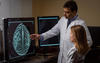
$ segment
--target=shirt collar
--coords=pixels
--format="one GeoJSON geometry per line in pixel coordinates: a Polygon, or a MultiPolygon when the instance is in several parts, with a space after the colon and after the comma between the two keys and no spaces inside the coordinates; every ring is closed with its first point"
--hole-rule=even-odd
{"type": "Polygon", "coordinates": [[[73,21],[79,16],[77,15],[72,18],[73,19],[68,19],[69,21],[73,21]]]}

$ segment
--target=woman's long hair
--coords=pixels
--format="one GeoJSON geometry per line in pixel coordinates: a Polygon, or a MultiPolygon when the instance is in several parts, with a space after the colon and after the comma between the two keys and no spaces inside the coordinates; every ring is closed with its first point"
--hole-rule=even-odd
{"type": "Polygon", "coordinates": [[[79,25],[76,25],[71,27],[71,31],[73,35],[75,38],[75,42],[76,46],[75,46],[78,50],[79,53],[83,55],[88,51],[89,47],[87,41],[86,32],[83,26],[79,25]]]}

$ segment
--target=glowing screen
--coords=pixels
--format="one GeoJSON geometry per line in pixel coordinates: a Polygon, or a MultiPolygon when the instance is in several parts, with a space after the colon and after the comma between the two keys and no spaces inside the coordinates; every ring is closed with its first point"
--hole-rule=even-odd
{"type": "MultiPolygon", "coordinates": [[[[59,17],[57,16],[49,16],[47,17],[38,17],[38,33],[40,34],[45,32],[49,30],[58,23],[59,17]]],[[[58,35],[56,36],[55,36],[44,41],[39,40],[40,47],[41,46],[58,46],[59,44],[59,35],[58,35]]]]}
{"type": "Polygon", "coordinates": [[[35,45],[34,41],[30,39],[30,34],[33,34],[35,30],[34,27],[34,19],[32,18],[7,18],[9,19],[5,19],[5,23],[3,24],[5,24],[5,28],[6,32],[5,33],[6,39],[5,43],[6,41],[7,55],[9,59],[12,59],[17,58],[23,56],[31,54],[35,54],[35,45]]]}
{"type": "Polygon", "coordinates": [[[20,23],[22,24],[20,24],[17,26],[13,36],[13,45],[14,49],[18,55],[25,55],[27,53],[30,46],[30,34],[27,28],[24,24],[20,23]]]}

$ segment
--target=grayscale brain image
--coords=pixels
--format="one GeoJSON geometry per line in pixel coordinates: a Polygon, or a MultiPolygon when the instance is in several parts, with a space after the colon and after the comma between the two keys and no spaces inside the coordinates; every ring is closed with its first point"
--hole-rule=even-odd
{"type": "Polygon", "coordinates": [[[7,42],[8,48],[7,49],[9,56],[8,54],[9,58],[10,59],[11,59],[23,56],[31,54],[34,54],[35,52],[35,44],[34,40],[31,40],[30,38],[30,34],[33,34],[34,32],[34,21],[26,21],[28,20],[25,21],[21,20],[23,21],[18,21],[14,20],[16,21],[11,21],[9,20],[7,24],[8,24],[7,31],[7,42]]]}

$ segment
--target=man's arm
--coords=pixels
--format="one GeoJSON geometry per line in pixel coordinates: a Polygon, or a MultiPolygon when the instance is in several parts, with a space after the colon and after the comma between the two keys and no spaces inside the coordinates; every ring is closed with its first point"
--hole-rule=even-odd
{"type": "Polygon", "coordinates": [[[52,29],[44,33],[40,34],[31,34],[30,37],[32,40],[38,39],[42,40],[42,41],[52,37],[58,35],[59,33],[59,24],[57,23],[52,29]]]}
{"type": "Polygon", "coordinates": [[[45,40],[54,36],[58,35],[59,33],[59,24],[57,23],[53,28],[48,31],[44,33],[40,34],[40,39],[45,40]]]}

